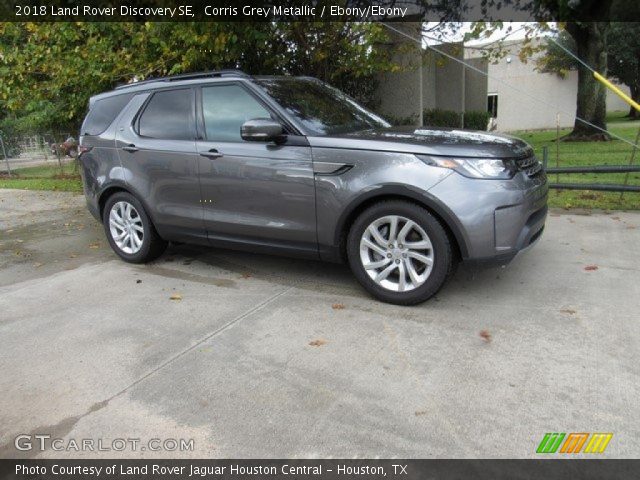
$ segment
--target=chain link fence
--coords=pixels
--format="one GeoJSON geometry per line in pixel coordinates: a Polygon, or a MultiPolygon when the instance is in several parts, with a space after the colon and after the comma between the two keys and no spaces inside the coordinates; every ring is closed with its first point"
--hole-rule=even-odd
{"type": "Polygon", "coordinates": [[[76,136],[68,132],[49,133],[28,135],[13,137],[4,136],[0,131],[0,175],[6,178],[12,178],[28,172],[37,167],[57,167],[61,173],[77,172],[78,145],[76,136]]]}

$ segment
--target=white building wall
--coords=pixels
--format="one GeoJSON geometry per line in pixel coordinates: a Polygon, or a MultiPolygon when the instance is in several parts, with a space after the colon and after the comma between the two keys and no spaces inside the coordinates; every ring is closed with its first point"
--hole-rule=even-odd
{"type": "Polygon", "coordinates": [[[533,69],[535,65],[530,62],[525,64],[520,61],[517,56],[509,56],[498,63],[489,65],[488,95],[498,94],[498,102],[497,128],[502,131],[553,128],[559,120],[561,128],[574,125],[577,93],[577,72],[571,72],[563,79],[554,74],[540,73],[533,69]]]}
{"type": "MultiPolygon", "coordinates": [[[[496,63],[490,63],[488,67],[488,95],[498,94],[498,105],[497,128],[502,131],[555,128],[558,121],[562,128],[573,126],[575,119],[578,76],[577,71],[570,71],[564,78],[552,73],[542,73],[536,70],[536,59],[530,59],[525,63],[521,61],[517,54],[521,45],[515,44],[510,46],[511,53],[496,63]]],[[[628,110],[628,106],[615,94],[607,92],[607,111],[628,110]]],[[[628,95],[629,89],[624,86],[619,87],[628,95]]],[[[473,49],[467,55],[474,58],[473,49]]]]}

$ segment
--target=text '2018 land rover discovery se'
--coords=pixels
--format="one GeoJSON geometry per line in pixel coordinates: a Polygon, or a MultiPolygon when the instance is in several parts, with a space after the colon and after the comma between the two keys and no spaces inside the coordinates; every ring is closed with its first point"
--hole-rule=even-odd
{"type": "Polygon", "coordinates": [[[300,256],[330,261],[347,261],[361,285],[381,301],[407,305],[422,302],[437,293],[459,260],[494,260],[505,263],[541,236],[547,212],[547,177],[529,145],[515,138],[478,132],[425,128],[395,128],[339,91],[313,78],[252,77],[235,70],[163,78],[131,84],[91,98],[89,112],[81,128],[80,152],[85,193],[90,212],[103,223],[110,246],[125,262],[147,262],[161,255],[169,240],[300,256]]]}

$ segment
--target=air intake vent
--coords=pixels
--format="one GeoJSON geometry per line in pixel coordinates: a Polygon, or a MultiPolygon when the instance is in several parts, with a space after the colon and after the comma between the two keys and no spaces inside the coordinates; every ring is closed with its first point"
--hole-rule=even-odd
{"type": "Polygon", "coordinates": [[[517,160],[516,163],[519,171],[523,171],[531,178],[537,176],[542,170],[542,166],[535,156],[530,156],[525,158],[517,160]]]}

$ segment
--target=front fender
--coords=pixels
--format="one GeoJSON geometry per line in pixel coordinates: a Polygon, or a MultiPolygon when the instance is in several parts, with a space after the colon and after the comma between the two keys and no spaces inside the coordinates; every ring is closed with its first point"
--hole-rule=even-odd
{"type": "Polygon", "coordinates": [[[333,246],[339,246],[343,235],[360,212],[377,201],[392,198],[405,198],[413,201],[425,207],[438,217],[452,233],[459,247],[462,258],[468,257],[468,242],[461,224],[453,212],[439,200],[428,192],[420,190],[410,185],[396,184],[384,184],[372,186],[361,193],[348,204],[337,220],[335,230],[333,234],[333,246]]]}

